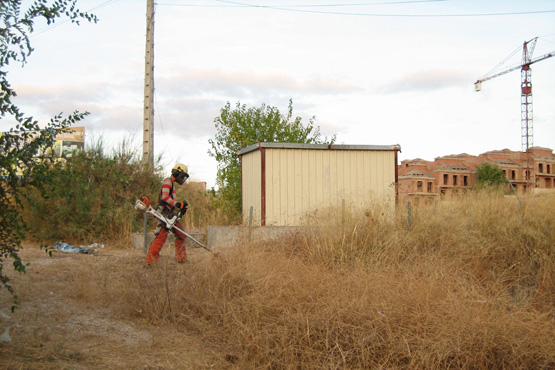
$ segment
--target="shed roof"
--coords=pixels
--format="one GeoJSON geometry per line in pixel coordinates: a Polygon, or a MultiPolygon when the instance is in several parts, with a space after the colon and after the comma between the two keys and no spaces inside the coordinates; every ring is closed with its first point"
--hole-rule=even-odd
{"type": "Polygon", "coordinates": [[[236,154],[241,155],[263,148],[290,149],[307,149],[311,150],[315,149],[324,150],[355,150],[378,151],[400,151],[401,149],[400,144],[390,145],[352,145],[318,144],[290,143],[260,142],[242,149],[236,154]]]}

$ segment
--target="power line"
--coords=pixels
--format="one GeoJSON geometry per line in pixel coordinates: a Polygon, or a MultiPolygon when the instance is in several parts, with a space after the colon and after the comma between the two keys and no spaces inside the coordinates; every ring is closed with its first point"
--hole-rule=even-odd
{"type": "Polygon", "coordinates": [[[546,35],[542,35],[538,36],[538,39],[542,39],[541,40],[551,44],[555,44],[555,42],[545,39],[548,37],[555,36],[555,34],[548,34],[546,35]]]}
{"type": "Polygon", "coordinates": [[[204,8],[232,8],[251,7],[247,5],[244,6],[234,5],[218,5],[198,4],[185,4],[165,3],[158,3],[155,5],[159,6],[178,7],[183,7],[204,8]]]}
{"type": "Polygon", "coordinates": [[[160,112],[160,109],[158,103],[156,90],[154,93],[154,99],[156,106],[156,114],[158,117],[158,121],[160,125],[160,127],[162,131],[162,135],[166,143],[166,147],[168,150],[171,158],[175,163],[175,156],[174,156],[172,151],[172,147],[168,141],[167,136],[164,129],[160,112]]]}
{"type": "MultiPolygon", "coordinates": [[[[379,17],[418,17],[422,18],[427,17],[475,17],[498,16],[525,15],[551,13],[555,13],[555,10],[544,10],[530,11],[508,12],[483,13],[449,14],[399,14],[377,13],[346,12],[324,11],[305,9],[299,9],[302,8],[327,7],[336,6],[351,6],[374,5],[386,5],[423,3],[444,1],[448,0],[424,0],[372,3],[344,4],[318,4],[306,5],[278,6],[251,4],[227,0],[213,0],[221,3],[230,4],[228,7],[246,8],[259,8],[284,11],[319,14],[336,15],[358,16],[379,17]]],[[[170,6],[209,7],[209,5],[187,5],[160,3],[158,5],[170,6]]],[[[210,7],[225,7],[214,5],[210,7]]]]}
{"type": "Polygon", "coordinates": [[[187,7],[218,7],[216,8],[232,7],[236,8],[243,7],[260,7],[293,8],[304,8],[327,7],[341,7],[362,6],[385,5],[407,4],[422,3],[436,2],[440,2],[451,1],[449,0],[406,0],[404,1],[380,2],[365,3],[331,4],[315,4],[297,5],[275,6],[268,6],[248,4],[243,4],[232,2],[226,2],[231,5],[218,5],[196,4],[186,4],[164,3],[158,3],[158,5],[168,6],[187,7]]]}
{"type": "MultiPolygon", "coordinates": [[[[339,4],[313,4],[297,5],[293,5],[279,6],[285,8],[306,8],[327,7],[340,7],[363,6],[386,5],[409,4],[421,3],[442,2],[451,1],[449,0],[404,0],[402,1],[379,2],[363,3],[339,4]]],[[[224,2],[229,2],[227,1],[221,1],[224,2]]]]}
{"type": "MultiPolygon", "coordinates": [[[[60,26],[70,21],[70,19],[66,19],[62,21],[46,27],[44,29],[34,32],[33,32],[31,36],[35,36],[51,30],[60,26]]],[[[120,0],[108,0],[103,3],[84,12],[88,13],[110,4],[118,1],[120,0]]]]}

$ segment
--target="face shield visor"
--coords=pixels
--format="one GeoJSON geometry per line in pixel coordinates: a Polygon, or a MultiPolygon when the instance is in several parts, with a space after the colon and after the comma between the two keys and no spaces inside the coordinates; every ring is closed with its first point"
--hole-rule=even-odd
{"type": "Polygon", "coordinates": [[[185,181],[189,178],[189,176],[186,172],[180,171],[179,172],[175,178],[177,183],[181,185],[183,185],[185,181]]]}

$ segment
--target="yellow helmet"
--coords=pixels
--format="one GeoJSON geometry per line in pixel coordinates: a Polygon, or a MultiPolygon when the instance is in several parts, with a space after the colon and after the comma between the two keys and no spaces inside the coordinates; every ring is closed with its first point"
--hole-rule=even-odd
{"type": "Polygon", "coordinates": [[[185,181],[186,181],[189,176],[188,172],[188,168],[186,165],[180,164],[176,164],[172,169],[172,175],[181,186],[185,181]]]}

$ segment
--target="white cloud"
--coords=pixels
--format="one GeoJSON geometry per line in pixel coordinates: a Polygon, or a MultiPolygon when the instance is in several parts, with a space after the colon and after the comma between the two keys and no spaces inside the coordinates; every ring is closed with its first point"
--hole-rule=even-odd
{"type": "Polygon", "coordinates": [[[390,82],[379,87],[378,91],[389,94],[407,92],[426,92],[439,90],[456,87],[462,87],[469,86],[474,76],[470,75],[469,72],[440,70],[423,70],[394,79],[390,82]]]}
{"type": "Polygon", "coordinates": [[[309,93],[318,95],[335,94],[350,94],[361,90],[362,88],[339,81],[320,76],[309,79],[300,79],[291,74],[283,73],[267,73],[251,71],[240,71],[215,69],[207,70],[188,70],[175,74],[163,74],[157,78],[157,90],[163,96],[197,96],[207,94],[227,96],[248,97],[265,95],[273,91],[279,91],[283,94],[309,93]]]}

